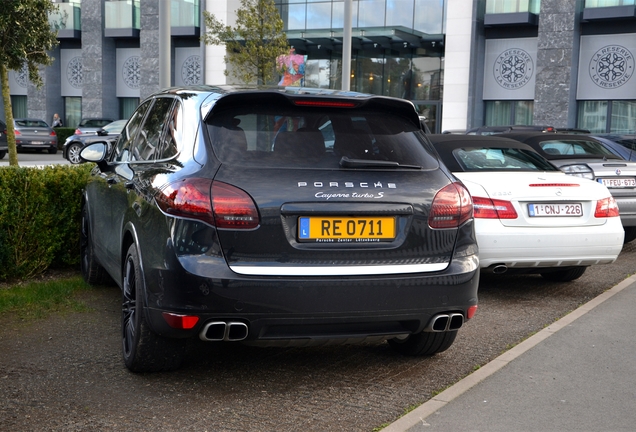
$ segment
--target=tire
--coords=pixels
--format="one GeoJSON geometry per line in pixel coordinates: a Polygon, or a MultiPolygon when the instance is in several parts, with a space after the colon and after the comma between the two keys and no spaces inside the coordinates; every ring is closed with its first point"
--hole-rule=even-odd
{"type": "Polygon", "coordinates": [[[150,329],[145,315],[143,278],[140,267],[140,263],[136,245],[132,244],[129,248],[125,258],[122,292],[122,348],[124,363],[130,371],[138,373],[176,370],[180,367],[184,356],[186,340],[165,338],[158,335],[150,329]]]}
{"type": "Polygon", "coordinates": [[[572,281],[579,278],[583,275],[587,268],[586,266],[581,266],[577,267],[572,267],[561,270],[550,272],[541,273],[542,277],[550,281],[557,282],[567,282],[572,281]]]}
{"type": "Polygon", "coordinates": [[[454,342],[458,332],[456,329],[455,331],[437,332],[422,332],[410,335],[405,339],[400,339],[396,338],[388,340],[389,345],[398,352],[404,355],[413,356],[430,356],[447,350],[454,342]]]}
{"type": "Polygon", "coordinates": [[[71,164],[77,164],[81,163],[81,160],[79,154],[83,147],[79,144],[75,143],[70,145],[67,149],[67,158],[71,164]]]}
{"type": "Polygon", "coordinates": [[[80,234],[80,267],[81,273],[85,281],[91,285],[112,285],[113,281],[104,268],[100,265],[95,256],[92,238],[92,234],[90,230],[90,223],[88,215],[87,205],[85,203],[82,208],[80,234]]]}
{"type": "Polygon", "coordinates": [[[624,227],[625,234],[624,239],[624,244],[633,241],[636,237],[636,227],[624,227]]]}
{"type": "Polygon", "coordinates": [[[3,160],[6,154],[6,151],[2,150],[1,152],[0,150],[0,161],[2,158],[3,160]]]}
{"type": "Polygon", "coordinates": [[[56,154],[58,150],[57,148],[49,148],[48,151],[49,154],[56,154]]]}

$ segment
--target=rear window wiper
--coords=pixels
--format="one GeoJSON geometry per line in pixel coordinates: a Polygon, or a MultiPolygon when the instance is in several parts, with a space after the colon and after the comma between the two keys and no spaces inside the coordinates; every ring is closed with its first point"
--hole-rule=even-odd
{"type": "Polygon", "coordinates": [[[360,159],[351,159],[345,156],[343,156],[340,161],[340,166],[347,168],[395,168],[418,169],[418,170],[423,168],[417,165],[400,164],[400,163],[393,161],[374,160],[360,159]]]}

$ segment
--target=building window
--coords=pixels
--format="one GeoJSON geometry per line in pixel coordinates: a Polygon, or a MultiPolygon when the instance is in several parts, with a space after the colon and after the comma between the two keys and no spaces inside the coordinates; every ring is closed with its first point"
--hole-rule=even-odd
{"type": "Polygon", "coordinates": [[[14,118],[23,118],[28,117],[27,96],[23,95],[12,95],[11,98],[12,109],[12,113],[14,118]]]}
{"type": "Polygon", "coordinates": [[[528,12],[538,14],[540,10],[540,0],[486,0],[486,14],[516,13],[523,12],[528,12]]]}
{"type": "Polygon", "coordinates": [[[589,130],[594,133],[635,133],[636,129],[636,101],[579,101],[578,108],[578,127],[589,130]]]}
{"type": "Polygon", "coordinates": [[[490,126],[521,125],[529,125],[533,124],[533,101],[486,101],[485,125],[490,126]]]}
{"type": "Polygon", "coordinates": [[[81,97],[64,97],[65,105],[65,117],[63,121],[65,126],[72,127],[77,127],[81,119],[82,107],[82,101],[81,97]]]}
{"type": "Polygon", "coordinates": [[[129,97],[123,97],[119,99],[119,119],[129,119],[139,104],[139,98],[129,97]]]}
{"type": "Polygon", "coordinates": [[[140,0],[125,1],[115,0],[107,0],[105,3],[105,29],[140,29],[140,0]]]}
{"type": "Polygon", "coordinates": [[[607,7],[635,5],[635,0],[585,0],[585,8],[607,7]]]}

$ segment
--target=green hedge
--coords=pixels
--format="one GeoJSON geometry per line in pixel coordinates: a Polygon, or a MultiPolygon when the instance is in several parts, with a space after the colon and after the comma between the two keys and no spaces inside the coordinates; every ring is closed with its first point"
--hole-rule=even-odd
{"type": "Polygon", "coordinates": [[[58,140],[58,149],[62,149],[64,143],[69,136],[74,135],[74,133],[76,129],[75,128],[65,127],[59,127],[54,129],[56,133],[58,140]]]}
{"type": "Polygon", "coordinates": [[[0,280],[25,279],[41,273],[50,267],[66,267],[79,265],[79,244],[81,192],[85,186],[93,164],[82,165],[61,165],[38,168],[8,166],[0,168],[0,280]]]}

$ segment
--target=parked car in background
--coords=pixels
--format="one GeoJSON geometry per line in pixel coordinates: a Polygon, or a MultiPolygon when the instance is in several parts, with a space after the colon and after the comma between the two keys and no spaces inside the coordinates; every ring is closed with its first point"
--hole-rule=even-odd
{"type": "Polygon", "coordinates": [[[469,129],[465,134],[474,135],[496,135],[504,133],[517,132],[531,132],[533,131],[547,133],[565,133],[588,134],[591,132],[587,129],[573,128],[557,128],[553,126],[543,125],[509,125],[507,126],[485,126],[469,129]]]}
{"type": "Polygon", "coordinates": [[[83,159],[97,164],[82,196],[81,270],[88,283],[97,283],[108,275],[122,288],[123,359],[131,371],[149,371],[178,368],[187,338],[266,345],[304,345],[336,341],[387,340],[392,348],[405,355],[431,355],[450,348],[462,324],[476,313],[479,268],[470,194],[441,163],[424,132],[412,103],[401,99],[328,90],[289,87],[257,90],[197,86],[163,90],[140,103],[110,152],[107,141],[88,144],[80,153],[83,159]],[[325,146],[333,133],[333,147],[325,146]]]}
{"type": "Polygon", "coordinates": [[[18,151],[26,149],[40,151],[46,150],[51,154],[57,153],[57,137],[56,133],[44,120],[29,118],[16,118],[14,122],[16,145],[18,151]]]}
{"type": "Polygon", "coordinates": [[[76,134],[68,137],[63,146],[63,157],[73,164],[78,164],[81,162],[80,155],[80,151],[89,143],[95,141],[103,141],[106,136],[112,144],[121,132],[127,121],[128,120],[117,120],[110,123],[97,131],[95,135],[91,134],[76,134]]]}
{"type": "Polygon", "coordinates": [[[569,281],[579,278],[590,265],[614,263],[622,248],[624,234],[616,201],[605,186],[579,177],[568,176],[541,156],[529,146],[513,140],[491,136],[445,135],[429,136],[445,164],[467,187],[473,198],[475,223],[481,268],[497,273],[537,273],[551,281],[569,281]]]}
{"type": "Polygon", "coordinates": [[[106,125],[113,122],[115,119],[107,118],[83,118],[80,122],[75,132],[76,135],[85,134],[96,134],[98,130],[102,129],[106,125]]]}
{"type": "Polygon", "coordinates": [[[8,144],[6,135],[6,131],[7,127],[6,128],[6,123],[0,120],[0,159],[4,158],[8,150],[8,144]]]}
{"type": "Polygon", "coordinates": [[[556,128],[552,126],[542,125],[503,125],[501,126],[482,126],[469,129],[465,134],[472,135],[496,135],[504,133],[522,131],[537,131],[541,132],[552,133],[556,132],[556,128]]]}
{"type": "Polygon", "coordinates": [[[601,135],[594,135],[592,136],[601,142],[614,153],[622,157],[623,159],[631,161],[636,161],[636,135],[632,134],[603,134],[601,135]]]}
{"type": "Polygon", "coordinates": [[[636,162],[626,161],[606,148],[601,142],[592,136],[579,134],[508,133],[502,136],[520,141],[529,145],[549,161],[567,174],[585,178],[601,183],[608,188],[616,200],[620,210],[620,216],[625,232],[625,243],[636,239],[636,162]]]}

